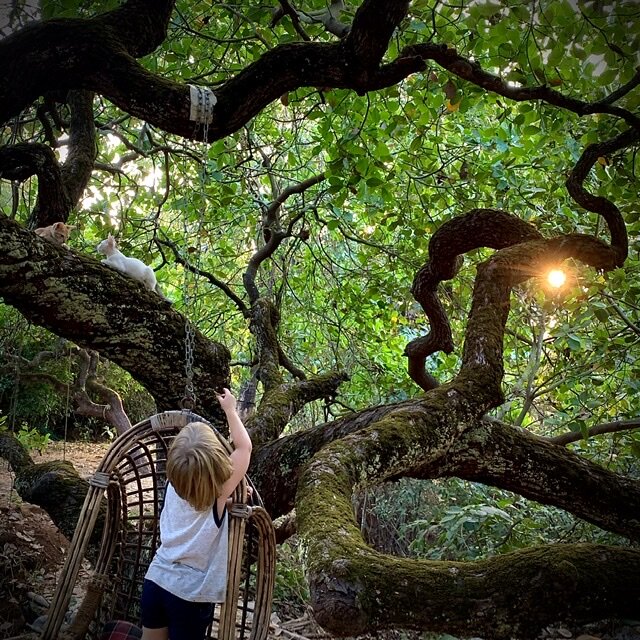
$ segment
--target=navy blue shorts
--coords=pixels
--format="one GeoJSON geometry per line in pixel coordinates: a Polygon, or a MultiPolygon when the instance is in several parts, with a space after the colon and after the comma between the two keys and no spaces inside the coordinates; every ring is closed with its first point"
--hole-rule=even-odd
{"type": "Polygon", "coordinates": [[[168,627],[168,632],[170,640],[201,640],[205,638],[206,630],[213,617],[215,605],[211,603],[195,602],[186,601],[170,593],[153,582],[145,579],[143,585],[141,601],[141,616],[142,626],[151,629],[168,627]]]}

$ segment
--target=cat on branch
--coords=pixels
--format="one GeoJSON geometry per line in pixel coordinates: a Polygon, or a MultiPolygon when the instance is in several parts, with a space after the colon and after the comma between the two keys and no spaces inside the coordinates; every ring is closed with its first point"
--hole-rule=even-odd
{"type": "Polygon", "coordinates": [[[98,245],[96,249],[101,254],[106,256],[102,263],[123,273],[143,283],[146,288],[158,294],[166,300],[170,302],[162,293],[157,282],[155,273],[151,267],[147,265],[139,259],[126,256],[118,249],[115,238],[110,233],[107,238],[101,241],[98,245]]]}

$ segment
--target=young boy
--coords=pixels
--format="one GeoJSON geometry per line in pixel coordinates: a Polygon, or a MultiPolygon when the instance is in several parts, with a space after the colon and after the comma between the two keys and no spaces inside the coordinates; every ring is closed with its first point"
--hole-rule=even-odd
{"type": "Polygon", "coordinates": [[[249,466],[252,444],[249,436],[236,411],[236,399],[227,388],[217,398],[226,415],[234,450],[229,456],[210,426],[200,422],[187,424],[175,438],[169,450],[167,460],[167,486],[164,506],[160,518],[161,543],[145,576],[141,602],[143,634],[141,640],[202,640],[213,615],[214,604],[225,601],[228,548],[228,518],[226,514],[226,501],[244,476],[249,466]]]}

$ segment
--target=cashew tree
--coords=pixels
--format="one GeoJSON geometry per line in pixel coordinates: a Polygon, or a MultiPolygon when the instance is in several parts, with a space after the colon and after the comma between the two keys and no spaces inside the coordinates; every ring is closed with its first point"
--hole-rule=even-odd
{"type": "MultiPolygon", "coordinates": [[[[222,423],[213,390],[242,385],[246,421],[255,443],[251,475],[273,517],[296,513],[316,620],[331,633],[348,637],[390,627],[490,638],[535,637],[545,626],[634,617],[640,609],[640,498],[637,382],[639,372],[638,194],[640,10],[636,2],[485,1],[455,5],[403,0],[208,3],[153,0],[49,2],[5,11],[0,42],[0,295],[5,306],[84,351],[120,366],[151,395],[159,411],[178,406],[187,396],[201,414],[222,423]],[[491,487],[558,510],[611,535],[607,538],[529,545],[471,559],[396,556],[369,543],[354,513],[354,494],[405,478],[431,482],[453,477],[491,487]],[[94,247],[111,232],[123,253],[153,266],[163,294],[102,262],[94,247]],[[60,222],[75,225],[66,243],[53,242],[33,232],[60,222]],[[550,269],[556,272],[555,288],[545,280],[550,269]],[[616,447],[615,464],[602,451],[616,447]]],[[[37,467],[4,433],[0,450],[18,473],[27,500],[44,500],[37,467]]],[[[74,528],[68,512],[56,514],[58,499],[47,507],[66,533],[74,528]]]]}

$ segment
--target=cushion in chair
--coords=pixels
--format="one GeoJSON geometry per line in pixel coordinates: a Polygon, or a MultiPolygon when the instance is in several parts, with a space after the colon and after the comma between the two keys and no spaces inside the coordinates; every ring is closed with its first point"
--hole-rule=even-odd
{"type": "Polygon", "coordinates": [[[134,624],[125,621],[117,620],[107,622],[104,626],[103,631],[98,640],[127,640],[138,639],[142,637],[142,630],[134,624]]]}

